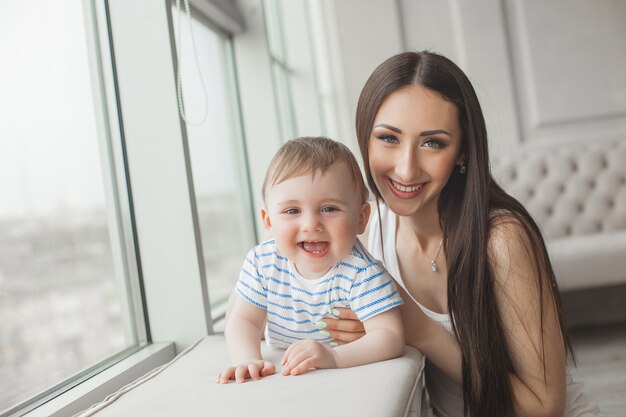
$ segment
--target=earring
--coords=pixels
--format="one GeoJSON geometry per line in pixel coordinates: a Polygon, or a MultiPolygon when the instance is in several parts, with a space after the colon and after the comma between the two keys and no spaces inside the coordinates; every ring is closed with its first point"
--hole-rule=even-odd
{"type": "Polygon", "coordinates": [[[460,174],[465,174],[466,172],[466,167],[464,163],[463,165],[461,165],[459,170],[460,174]]]}

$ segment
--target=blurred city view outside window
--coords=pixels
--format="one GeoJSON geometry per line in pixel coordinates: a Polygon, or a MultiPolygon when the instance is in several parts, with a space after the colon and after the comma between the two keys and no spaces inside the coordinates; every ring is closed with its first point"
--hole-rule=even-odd
{"type": "Polygon", "coordinates": [[[252,208],[245,147],[242,136],[235,83],[230,38],[200,14],[192,13],[191,25],[182,5],[179,12],[173,4],[172,17],[180,66],[186,125],[199,226],[210,301],[213,318],[218,319],[224,315],[227,300],[238,278],[243,261],[249,249],[255,244],[254,215],[252,208]]]}
{"type": "Polygon", "coordinates": [[[138,330],[129,275],[138,276],[134,260],[128,260],[129,253],[124,241],[132,243],[132,239],[121,223],[130,224],[130,212],[121,208],[115,190],[126,200],[126,190],[117,188],[116,174],[124,184],[124,174],[115,169],[102,143],[107,138],[97,127],[89,61],[84,11],[80,1],[2,1],[0,5],[0,53],[3,63],[0,67],[0,297],[0,413],[43,392],[50,391],[82,372],[135,347],[145,340],[145,331],[138,330]]]}

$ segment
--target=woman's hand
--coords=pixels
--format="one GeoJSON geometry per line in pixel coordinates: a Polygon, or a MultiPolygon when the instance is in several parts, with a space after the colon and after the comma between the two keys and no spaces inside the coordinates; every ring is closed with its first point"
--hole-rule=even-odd
{"type": "Polygon", "coordinates": [[[334,315],[340,319],[325,318],[319,321],[326,323],[326,327],[322,329],[330,334],[327,336],[331,338],[339,345],[347,344],[361,338],[365,335],[364,325],[363,324],[352,310],[348,308],[334,308],[339,313],[334,315]]]}

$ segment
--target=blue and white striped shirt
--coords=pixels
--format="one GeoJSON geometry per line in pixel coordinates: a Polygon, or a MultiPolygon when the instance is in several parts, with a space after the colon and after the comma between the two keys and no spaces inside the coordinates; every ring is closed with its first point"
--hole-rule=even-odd
{"type": "Polygon", "coordinates": [[[245,300],[260,308],[267,310],[267,325],[265,331],[265,337],[268,344],[286,347],[299,340],[314,339],[327,344],[331,339],[320,336],[314,324],[324,317],[333,317],[331,311],[335,307],[350,307],[362,321],[402,304],[402,300],[391,277],[382,265],[370,255],[358,239],[348,256],[329,270],[323,277],[311,280],[300,277],[292,262],[278,252],[275,241],[272,239],[257,246],[250,251],[244,263],[236,288],[237,293],[245,300]]]}

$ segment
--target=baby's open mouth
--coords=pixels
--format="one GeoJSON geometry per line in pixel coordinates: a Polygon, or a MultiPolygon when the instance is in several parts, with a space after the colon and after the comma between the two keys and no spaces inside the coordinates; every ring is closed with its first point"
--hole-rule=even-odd
{"type": "Polygon", "coordinates": [[[305,251],[312,254],[316,254],[316,255],[325,253],[327,250],[330,242],[324,241],[302,241],[297,244],[305,251]]]}

